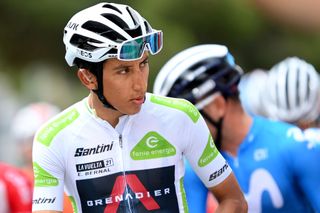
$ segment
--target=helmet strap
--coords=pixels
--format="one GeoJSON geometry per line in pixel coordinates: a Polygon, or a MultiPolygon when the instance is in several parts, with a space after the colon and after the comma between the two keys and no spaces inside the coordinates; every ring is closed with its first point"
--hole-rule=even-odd
{"type": "Polygon", "coordinates": [[[108,102],[103,93],[103,65],[104,64],[100,63],[95,71],[98,85],[98,88],[91,91],[93,91],[97,95],[99,99],[105,107],[114,110],[118,110],[108,102]]]}
{"type": "Polygon", "coordinates": [[[214,121],[208,114],[203,111],[205,110],[200,110],[200,112],[205,119],[212,125],[216,128],[216,132],[217,132],[216,136],[214,140],[215,144],[218,149],[219,151],[221,147],[222,137],[222,131],[223,117],[218,120],[219,121],[214,121]]]}

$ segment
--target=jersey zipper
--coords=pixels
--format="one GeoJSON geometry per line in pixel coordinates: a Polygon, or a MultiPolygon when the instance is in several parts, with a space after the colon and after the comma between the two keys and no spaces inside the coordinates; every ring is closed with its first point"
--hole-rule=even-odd
{"type": "MultiPolygon", "coordinates": [[[[124,178],[124,183],[123,183],[125,186],[125,194],[130,193],[128,188],[128,184],[125,175],[126,177],[125,164],[125,158],[124,160],[125,155],[124,154],[125,150],[123,150],[123,145],[122,134],[120,134],[119,137],[119,144],[121,151],[122,161],[121,159],[122,163],[122,170],[124,178]]],[[[131,213],[133,212],[131,201],[130,199],[129,199],[125,201],[126,203],[126,212],[131,213]]]]}
{"type": "Polygon", "coordinates": [[[121,133],[119,136],[119,143],[121,150],[123,148],[122,137],[121,133]]]}

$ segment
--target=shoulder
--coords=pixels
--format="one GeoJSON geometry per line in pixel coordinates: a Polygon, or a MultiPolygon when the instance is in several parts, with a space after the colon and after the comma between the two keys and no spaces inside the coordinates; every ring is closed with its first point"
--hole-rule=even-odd
{"type": "Polygon", "coordinates": [[[68,132],[64,130],[66,130],[71,128],[81,122],[76,122],[82,118],[83,116],[83,111],[84,106],[80,106],[83,104],[84,105],[82,102],[78,102],[64,110],[52,118],[43,125],[40,128],[37,132],[34,140],[46,146],[50,146],[55,137],[64,132],[68,132]]]}
{"type": "Polygon", "coordinates": [[[198,121],[201,116],[199,112],[195,106],[187,100],[183,99],[174,98],[161,96],[149,93],[147,94],[146,103],[146,107],[148,111],[151,109],[151,112],[163,116],[178,117],[190,120],[194,123],[198,121]]]}
{"type": "Polygon", "coordinates": [[[296,126],[293,125],[285,122],[272,120],[270,119],[257,116],[255,116],[254,119],[254,127],[258,133],[259,134],[263,134],[268,140],[277,139],[277,143],[286,142],[301,142],[305,140],[304,134],[302,130],[296,126]]]}

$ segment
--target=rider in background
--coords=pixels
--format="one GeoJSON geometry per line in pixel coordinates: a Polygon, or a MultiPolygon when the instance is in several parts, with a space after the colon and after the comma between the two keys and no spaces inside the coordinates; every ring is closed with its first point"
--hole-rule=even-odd
{"type": "Polygon", "coordinates": [[[20,169],[11,165],[1,162],[0,163],[0,213],[30,213],[32,206],[32,179],[28,176],[20,169]]]}
{"type": "Polygon", "coordinates": [[[32,143],[36,132],[38,128],[55,115],[59,113],[60,109],[56,106],[46,102],[33,102],[19,109],[16,113],[13,119],[11,126],[11,131],[15,141],[19,150],[19,155],[21,158],[21,165],[28,175],[33,178],[32,153],[32,143]]]}
{"type": "MultiPolygon", "coordinates": [[[[58,114],[61,110],[56,106],[47,102],[34,102],[25,106],[18,110],[13,119],[11,126],[11,131],[14,137],[16,143],[19,150],[19,155],[21,158],[22,169],[27,176],[33,181],[33,177],[32,152],[32,145],[35,134],[38,128],[54,116],[58,114]]],[[[72,207],[66,196],[65,196],[64,203],[64,212],[69,213],[73,212],[72,207]]],[[[29,211],[31,213],[31,206],[29,211]]],[[[30,190],[32,191],[32,187],[30,190]]],[[[32,200],[32,198],[29,199],[32,200]]]]}
{"type": "Polygon", "coordinates": [[[241,94],[240,98],[246,110],[253,113],[253,114],[265,116],[275,120],[284,121],[296,125],[304,130],[304,135],[309,142],[309,146],[312,147],[320,143],[320,130],[317,126],[317,120],[320,114],[320,80],[319,75],[313,65],[297,57],[288,57],[275,65],[268,71],[253,71],[245,75],[246,77],[241,81],[240,85],[241,94]],[[256,90],[252,90],[255,86],[256,90]]]}
{"type": "MultiPolygon", "coordinates": [[[[318,164],[320,153],[320,149],[309,149],[303,137],[300,129],[292,125],[283,122],[270,120],[256,115],[252,117],[245,112],[240,102],[239,96],[238,85],[242,72],[240,67],[236,65],[231,55],[226,47],[221,45],[200,45],[186,49],[172,57],[161,69],[155,81],[154,88],[155,93],[172,97],[186,98],[198,108],[206,120],[210,130],[215,137],[215,142],[221,152],[233,169],[248,202],[249,212],[320,212],[320,168],[318,164]]],[[[185,190],[187,194],[193,191],[194,186],[185,190]]]]}

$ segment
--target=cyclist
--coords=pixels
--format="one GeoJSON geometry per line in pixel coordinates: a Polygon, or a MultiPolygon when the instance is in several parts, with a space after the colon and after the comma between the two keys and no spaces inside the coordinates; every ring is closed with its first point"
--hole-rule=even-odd
{"type": "Polygon", "coordinates": [[[288,57],[275,65],[268,71],[258,73],[254,72],[247,74],[246,80],[241,80],[243,86],[240,87],[242,95],[242,102],[248,107],[244,107],[250,110],[255,114],[262,115],[277,120],[288,122],[298,126],[304,130],[304,137],[308,140],[310,148],[320,143],[320,130],[316,127],[317,119],[320,114],[320,82],[319,75],[313,65],[297,57],[288,57]],[[256,89],[254,95],[249,87],[260,84],[260,89],[256,89]]]}
{"type": "MultiPolygon", "coordinates": [[[[269,120],[258,116],[251,117],[244,111],[239,99],[239,92],[237,86],[242,72],[240,67],[236,65],[233,58],[226,47],[222,45],[211,45],[207,44],[189,48],[179,53],[169,60],[162,68],[156,78],[154,86],[154,93],[168,96],[185,98],[195,104],[206,120],[213,135],[217,146],[232,168],[247,199],[249,212],[314,212],[320,211],[320,168],[317,164],[320,154],[320,149],[309,149],[303,138],[296,137],[301,134],[301,130],[296,127],[286,123],[269,120]]],[[[187,196],[190,190],[192,194],[192,189],[186,189],[187,196]]]]}
{"type": "Polygon", "coordinates": [[[78,67],[78,76],[81,82],[90,92],[89,96],[63,111],[52,120],[39,129],[34,141],[33,154],[35,181],[33,204],[33,211],[50,212],[61,212],[63,188],[71,199],[76,212],[187,212],[187,206],[183,186],[184,169],[182,155],[186,156],[208,188],[214,193],[220,202],[219,210],[227,212],[245,212],[247,206],[242,193],[230,168],[215,146],[204,121],[193,105],[186,101],[156,96],[146,92],[149,68],[149,54],[155,55],[162,49],[162,32],[154,29],[150,25],[138,12],[126,5],[110,3],[100,3],[79,12],[72,17],[64,29],[64,43],[66,47],[66,60],[69,65],[78,67]]]}
{"type": "Polygon", "coordinates": [[[264,115],[273,119],[284,121],[295,124],[303,129],[310,127],[315,126],[315,122],[320,112],[320,83],[319,76],[314,66],[297,57],[288,57],[275,65],[268,71],[256,71],[246,74],[246,78],[241,80],[241,93],[243,93],[243,98],[242,102],[255,112],[252,114],[257,114],[264,115]],[[256,87],[257,91],[254,95],[252,92],[252,87],[256,87]],[[249,98],[253,96],[254,101],[249,98]]]}
{"type": "MultiPolygon", "coordinates": [[[[32,152],[32,143],[37,130],[37,129],[51,118],[59,113],[60,109],[56,106],[50,103],[46,102],[34,102],[25,106],[18,110],[13,119],[11,127],[12,133],[18,146],[20,153],[19,153],[22,158],[23,164],[22,169],[31,180],[33,180],[32,152]]],[[[63,213],[73,212],[71,204],[66,195],[64,199],[63,213]]]]}
{"type": "Polygon", "coordinates": [[[0,210],[1,213],[27,213],[31,212],[32,200],[32,180],[20,169],[6,163],[0,162],[0,203],[1,201],[0,210]]]}
{"type": "Polygon", "coordinates": [[[58,107],[46,102],[34,102],[24,106],[17,111],[14,116],[11,126],[11,131],[18,148],[20,152],[18,156],[21,156],[22,164],[23,168],[29,176],[33,178],[32,155],[32,144],[34,136],[38,128],[52,117],[60,112],[58,107]]]}

